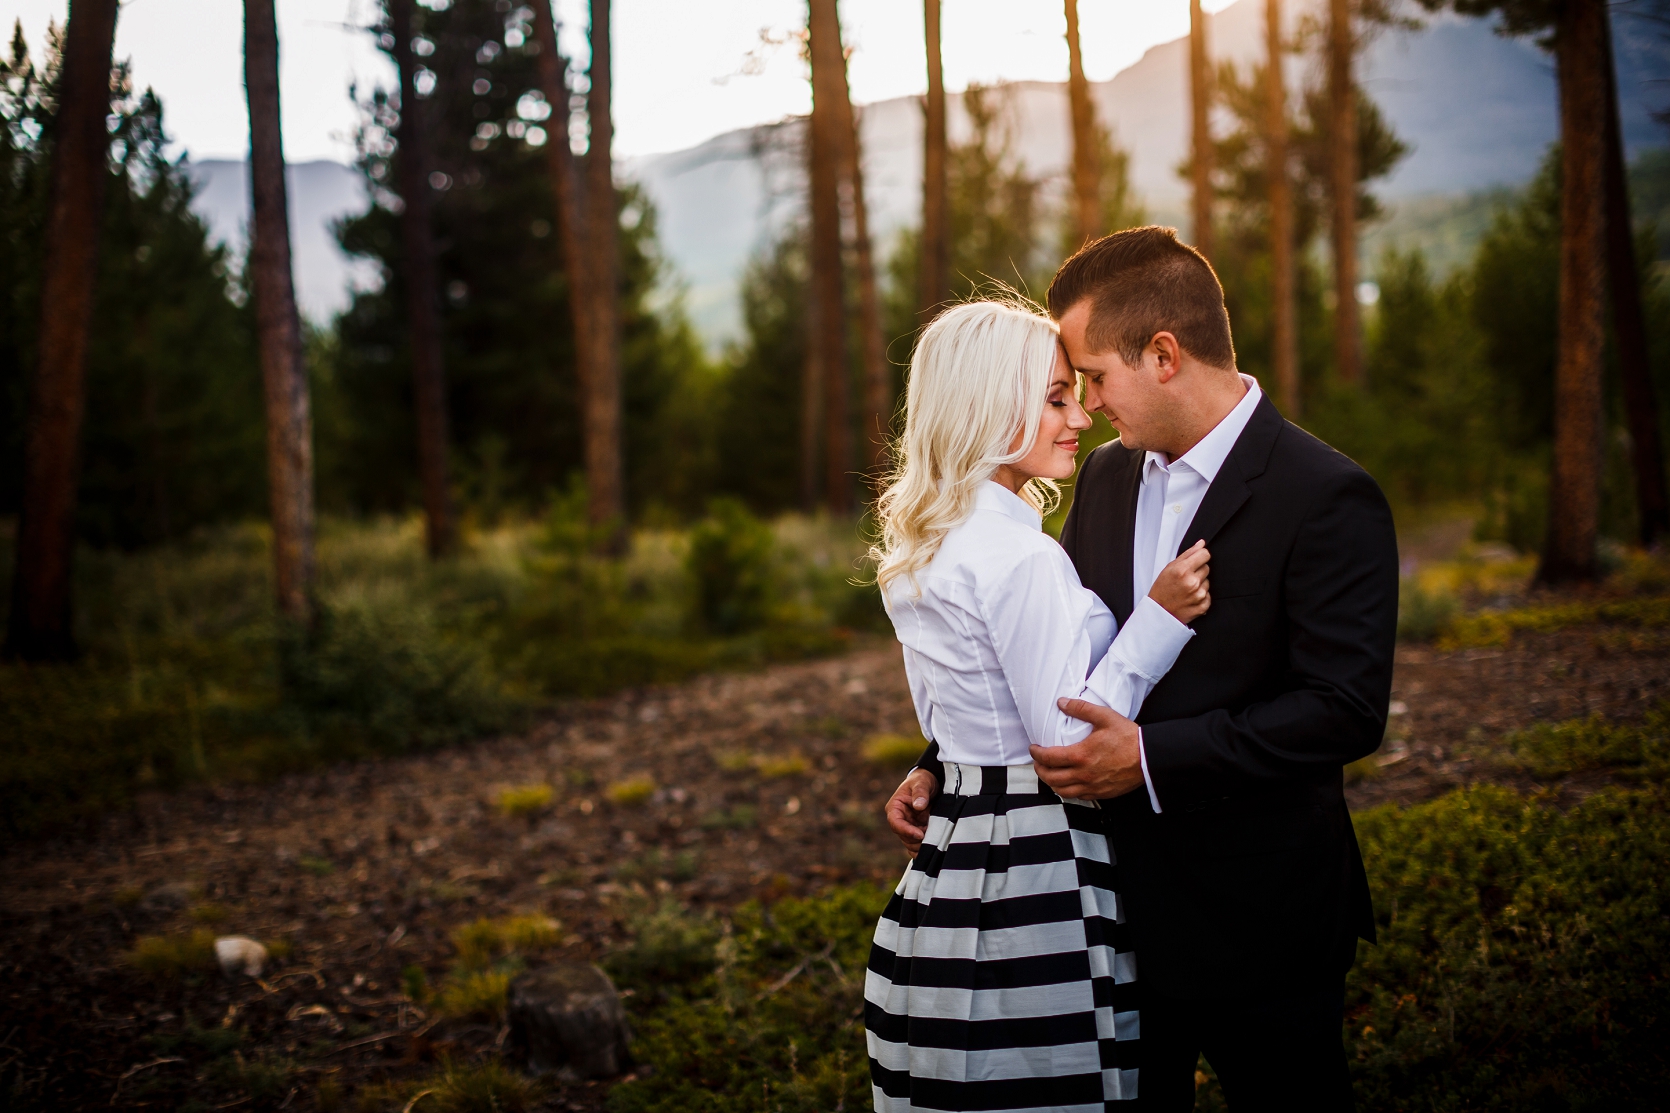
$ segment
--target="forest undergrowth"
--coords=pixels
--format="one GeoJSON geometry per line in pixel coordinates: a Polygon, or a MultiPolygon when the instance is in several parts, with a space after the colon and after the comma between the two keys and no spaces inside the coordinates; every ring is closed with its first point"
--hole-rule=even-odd
{"type": "MultiPolygon", "coordinates": [[[[71,667],[0,664],[0,732],[18,741],[0,754],[0,839],[63,830],[81,819],[122,807],[137,792],[219,780],[259,780],[332,762],[419,751],[516,727],[553,700],[684,680],[694,674],[839,653],[857,632],[885,623],[875,591],[857,584],[860,545],[849,522],[789,516],[766,524],[733,500],[718,499],[690,529],[637,530],[627,556],[595,557],[581,493],[570,492],[543,517],[475,531],[459,556],[432,563],[423,554],[421,521],[326,522],[319,541],[318,624],[302,631],[280,621],[272,604],[269,531],[255,524],[204,530],[191,540],[135,553],[86,550],[79,557],[77,633],[84,657],[71,667]]],[[[0,540],[0,574],[9,574],[10,537],[0,540]]]]}

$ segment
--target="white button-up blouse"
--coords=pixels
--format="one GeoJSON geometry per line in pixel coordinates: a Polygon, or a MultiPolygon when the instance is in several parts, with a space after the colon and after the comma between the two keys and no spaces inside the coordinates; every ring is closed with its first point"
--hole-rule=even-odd
{"type": "Polygon", "coordinates": [[[1041,529],[1040,517],[1028,502],[990,480],[980,488],[970,517],[948,533],[930,564],[915,575],[895,578],[884,592],[884,601],[901,645],[916,713],[924,736],[939,743],[941,760],[985,766],[1029,765],[1029,745],[1070,745],[1089,735],[1090,725],[1061,713],[1055,702],[1063,696],[1097,702],[1133,719],[1148,693],[1170,668],[1193,633],[1150,598],[1143,597],[1123,630],[1100,599],[1082,585],[1065,551],[1041,529]]]}

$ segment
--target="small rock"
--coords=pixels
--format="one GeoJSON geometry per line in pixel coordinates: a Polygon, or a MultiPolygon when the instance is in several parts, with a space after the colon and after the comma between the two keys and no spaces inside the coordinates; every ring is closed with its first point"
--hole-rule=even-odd
{"type": "Polygon", "coordinates": [[[244,936],[224,936],[216,939],[214,946],[221,969],[226,976],[233,977],[240,973],[253,978],[261,975],[268,957],[267,949],[259,942],[244,936]]]}
{"type": "Polygon", "coordinates": [[[631,1065],[627,1048],[631,1033],[618,993],[607,975],[594,964],[560,963],[522,973],[511,982],[507,996],[511,1046],[523,1056],[531,1073],[554,1073],[565,1079],[593,1079],[619,1076],[631,1065]]]}

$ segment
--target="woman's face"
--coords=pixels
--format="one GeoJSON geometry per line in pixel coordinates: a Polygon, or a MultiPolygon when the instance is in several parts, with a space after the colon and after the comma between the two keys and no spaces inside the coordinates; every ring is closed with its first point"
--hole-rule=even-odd
{"type": "MultiPolygon", "coordinates": [[[[1010,467],[1022,481],[1032,478],[1062,479],[1070,477],[1075,471],[1079,431],[1089,428],[1093,421],[1078,401],[1075,374],[1069,365],[1064,352],[1058,347],[1037,437],[1027,455],[1010,467]]],[[[1011,446],[1016,451],[1024,441],[1024,431],[1011,446]]]]}

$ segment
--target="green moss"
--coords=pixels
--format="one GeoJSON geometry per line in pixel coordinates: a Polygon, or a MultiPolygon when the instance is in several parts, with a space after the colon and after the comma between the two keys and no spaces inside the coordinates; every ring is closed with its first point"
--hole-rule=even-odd
{"type": "Polygon", "coordinates": [[[208,929],[197,929],[187,934],[147,936],[139,938],[126,956],[126,963],[145,977],[160,981],[175,981],[190,974],[201,974],[214,971],[218,965],[214,949],[215,933],[208,929]]]}

